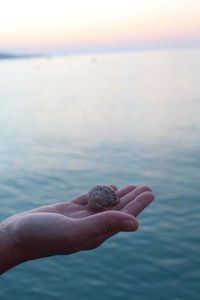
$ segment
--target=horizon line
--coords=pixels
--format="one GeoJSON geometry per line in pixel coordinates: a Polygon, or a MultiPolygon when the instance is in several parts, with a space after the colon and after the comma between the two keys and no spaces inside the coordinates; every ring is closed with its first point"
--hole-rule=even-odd
{"type": "Polygon", "coordinates": [[[8,58],[12,59],[23,58],[31,58],[36,57],[34,58],[45,57],[55,57],[83,55],[90,55],[88,54],[94,55],[110,53],[131,52],[161,51],[170,50],[187,50],[192,49],[190,50],[200,49],[200,43],[196,43],[198,44],[191,45],[187,44],[179,45],[174,45],[170,44],[166,45],[152,45],[146,46],[136,45],[133,47],[125,47],[127,48],[119,47],[106,47],[93,49],[87,48],[66,50],[59,53],[59,50],[58,52],[40,53],[36,52],[16,51],[8,51],[2,50],[0,49],[0,59],[4,57],[1,57],[1,55],[5,56],[5,59],[8,58]]]}

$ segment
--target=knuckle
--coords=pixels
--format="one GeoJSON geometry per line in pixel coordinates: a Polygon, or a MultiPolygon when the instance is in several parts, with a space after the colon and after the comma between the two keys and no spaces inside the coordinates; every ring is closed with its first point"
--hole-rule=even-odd
{"type": "Polygon", "coordinates": [[[114,226],[114,222],[110,219],[107,219],[104,224],[103,228],[102,229],[102,234],[106,234],[114,232],[116,230],[116,226],[114,226]]]}

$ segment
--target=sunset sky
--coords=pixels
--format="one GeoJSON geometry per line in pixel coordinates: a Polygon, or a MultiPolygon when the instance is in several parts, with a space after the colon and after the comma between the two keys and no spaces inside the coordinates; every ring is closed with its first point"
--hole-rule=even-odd
{"type": "Polygon", "coordinates": [[[57,54],[80,53],[125,50],[160,48],[171,48],[200,47],[200,0],[72,0],[36,0],[32,1],[24,0],[7,0],[1,2],[0,13],[0,52],[32,53],[57,54]]]}

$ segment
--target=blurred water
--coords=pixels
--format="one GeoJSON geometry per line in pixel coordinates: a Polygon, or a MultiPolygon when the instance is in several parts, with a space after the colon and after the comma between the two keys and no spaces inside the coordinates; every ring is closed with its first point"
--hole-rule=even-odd
{"type": "Polygon", "coordinates": [[[199,189],[200,165],[200,50],[184,50],[180,51],[158,51],[133,53],[75,56],[61,58],[0,61],[0,178],[1,220],[10,215],[31,208],[60,201],[65,201],[87,190],[96,183],[114,183],[121,186],[133,183],[138,185],[146,184],[152,187],[156,195],[156,201],[139,217],[140,229],[135,233],[122,233],[112,238],[96,250],[63,257],[53,257],[25,263],[7,272],[1,277],[0,288],[0,297],[5,300],[16,299],[100,299],[183,300],[200,299],[200,237],[199,230],[200,222],[199,189]]]}

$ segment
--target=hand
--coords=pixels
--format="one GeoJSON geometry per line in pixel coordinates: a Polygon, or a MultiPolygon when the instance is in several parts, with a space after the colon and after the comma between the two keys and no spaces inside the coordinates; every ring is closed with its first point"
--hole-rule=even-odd
{"type": "Polygon", "coordinates": [[[119,189],[115,186],[111,185],[116,191],[120,199],[120,203],[115,209],[98,212],[93,212],[88,209],[87,200],[87,193],[81,195],[70,201],[41,207],[12,216],[5,220],[1,225],[9,239],[10,244],[14,247],[14,251],[20,259],[22,261],[53,255],[64,254],[68,254],[83,250],[93,249],[99,246],[107,239],[113,235],[121,231],[135,231],[139,227],[135,217],[155,198],[150,188],[146,186],[137,187],[132,185],[119,189]]]}

